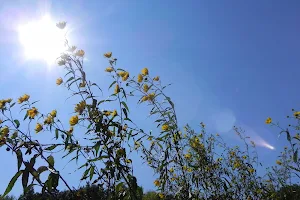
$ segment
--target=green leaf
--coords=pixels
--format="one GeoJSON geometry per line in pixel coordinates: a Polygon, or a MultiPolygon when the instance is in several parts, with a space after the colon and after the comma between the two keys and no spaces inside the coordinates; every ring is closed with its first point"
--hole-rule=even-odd
{"type": "Polygon", "coordinates": [[[48,167],[44,166],[40,166],[37,170],[38,174],[42,174],[41,173],[48,170],[48,167]]]}
{"type": "Polygon", "coordinates": [[[17,172],[10,181],[3,195],[2,194],[2,198],[6,196],[12,189],[13,188],[16,181],[23,172],[23,170],[22,170],[18,172],[17,172]]]}
{"type": "Polygon", "coordinates": [[[96,156],[97,156],[99,151],[100,145],[102,143],[98,142],[94,145],[93,149],[94,148],[96,152],[96,156]]]}
{"type": "Polygon", "coordinates": [[[92,180],[94,174],[94,170],[95,168],[93,165],[90,169],[90,180],[92,180]]]}
{"type": "Polygon", "coordinates": [[[28,115],[27,111],[26,113],[23,120],[26,120],[28,116],[28,115]]]}
{"type": "Polygon", "coordinates": [[[288,130],[286,131],[287,135],[287,140],[290,141],[291,141],[291,137],[288,130]]]}
{"type": "MultiPolygon", "coordinates": [[[[59,146],[59,144],[55,144],[48,147],[44,149],[46,150],[49,150],[50,151],[54,149],[58,146],[59,146]]],[[[57,130],[57,129],[56,128],[56,130],[57,130]]]]}
{"type": "Polygon", "coordinates": [[[22,152],[19,148],[16,153],[18,162],[18,171],[19,171],[23,161],[23,159],[22,152]]]}
{"type": "Polygon", "coordinates": [[[10,105],[10,109],[11,108],[17,103],[14,103],[10,105]]]}
{"type": "Polygon", "coordinates": [[[298,149],[294,152],[293,157],[293,159],[296,164],[298,160],[298,149]]]}
{"type": "Polygon", "coordinates": [[[57,186],[58,186],[59,180],[59,175],[57,174],[52,173],[48,176],[51,176],[52,180],[52,186],[55,190],[57,186]]]}
{"type": "Polygon", "coordinates": [[[74,79],[74,77],[70,77],[66,82],[66,83],[74,79]]]}
{"type": "Polygon", "coordinates": [[[22,182],[23,190],[25,190],[26,186],[27,188],[29,174],[29,170],[26,168],[24,172],[23,171],[22,182]]]}
{"type": "Polygon", "coordinates": [[[122,102],[121,102],[128,112],[129,112],[129,109],[127,105],[123,100],[122,102]]]}
{"type": "Polygon", "coordinates": [[[55,131],[55,137],[57,140],[59,136],[59,132],[57,128],[55,131]]]}
{"type": "Polygon", "coordinates": [[[51,155],[47,157],[47,160],[49,164],[49,167],[53,168],[54,166],[54,160],[53,155],[52,157],[51,155]]]}
{"type": "Polygon", "coordinates": [[[126,118],[128,118],[128,116],[127,112],[125,108],[122,108],[122,110],[126,118]]]}
{"type": "Polygon", "coordinates": [[[88,178],[86,177],[88,173],[89,172],[91,167],[90,167],[88,168],[87,168],[83,174],[82,179],[82,180],[88,178]]]}
{"type": "Polygon", "coordinates": [[[115,81],[113,81],[111,85],[110,84],[109,89],[117,82],[115,81]]]}

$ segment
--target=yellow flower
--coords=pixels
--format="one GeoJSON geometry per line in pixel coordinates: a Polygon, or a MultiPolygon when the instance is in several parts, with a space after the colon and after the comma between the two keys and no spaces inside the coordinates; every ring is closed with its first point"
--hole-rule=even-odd
{"type": "Polygon", "coordinates": [[[159,81],[159,76],[157,76],[152,79],[155,81],[159,81]]]}
{"type": "Polygon", "coordinates": [[[174,168],[172,167],[168,170],[172,173],[174,172],[174,168]]]}
{"type": "Polygon", "coordinates": [[[164,194],[163,193],[159,193],[159,196],[162,200],[164,198],[164,194]]]}
{"type": "Polygon", "coordinates": [[[124,77],[126,73],[125,71],[121,71],[117,73],[119,74],[118,75],[122,77],[124,77]]]}
{"type": "Polygon", "coordinates": [[[164,124],[163,126],[162,124],[162,129],[163,131],[167,131],[169,128],[168,124],[164,124]]]}
{"type": "Polygon", "coordinates": [[[104,70],[107,72],[112,72],[113,70],[113,68],[112,67],[108,67],[104,70]]]}
{"type": "Polygon", "coordinates": [[[115,110],[110,114],[114,117],[117,116],[117,111],[115,110]]]}
{"type": "Polygon", "coordinates": [[[30,108],[27,112],[28,115],[30,119],[34,119],[34,117],[38,114],[38,110],[34,107],[33,106],[31,110],[30,108]]]}
{"type": "Polygon", "coordinates": [[[48,125],[52,124],[54,120],[53,119],[51,115],[50,115],[44,120],[44,124],[48,124],[48,125]]]}
{"type": "Polygon", "coordinates": [[[154,183],[154,185],[158,187],[159,185],[160,187],[160,181],[159,180],[155,180],[154,183]]]}
{"type": "Polygon", "coordinates": [[[281,165],[282,165],[282,162],[278,160],[277,159],[276,164],[281,165]]]}
{"type": "Polygon", "coordinates": [[[5,103],[11,103],[12,99],[10,98],[7,99],[3,101],[7,102],[5,103]]]}
{"type": "Polygon", "coordinates": [[[84,50],[78,50],[75,55],[81,57],[83,57],[85,53],[84,50]]]}
{"type": "Polygon", "coordinates": [[[79,119],[78,120],[78,116],[76,115],[74,116],[72,116],[69,121],[70,125],[73,126],[77,124],[79,119]]]}
{"type": "Polygon", "coordinates": [[[114,92],[116,94],[120,92],[120,89],[118,84],[116,84],[114,92]]]}
{"type": "Polygon", "coordinates": [[[265,122],[266,124],[270,124],[272,121],[273,120],[269,117],[268,117],[265,122]]]}
{"type": "Polygon", "coordinates": [[[248,169],[248,170],[251,174],[254,173],[255,170],[252,168],[248,169]]]}
{"type": "Polygon", "coordinates": [[[9,128],[6,126],[2,128],[1,131],[0,131],[2,136],[4,136],[8,134],[9,132],[9,128]]]}
{"type": "Polygon", "coordinates": [[[300,117],[300,111],[296,111],[295,113],[294,111],[294,115],[296,118],[300,117]]]}
{"type": "Polygon", "coordinates": [[[112,52],[108,52],[104,54],[104,57],[109,58],[112,56],[112,52]]]}
{"type": "Polygon", "coordinates": [[[188,159],[192,158],[191,157],[191,154],[189,153],[187,154],[185,154],[184,157],[188,159]]]}
{"type": "Polygon", "coordinates": [[[77,112],[81,115],[83,112],[86,106],[86,102],[84,101],[82,101],[77,104],[76,105],[74,110],[76,111],[74,112],[77,112]]]}
{"type": "Polygon", "coordinates": [[[140,147],[140,143],[138,142],[134,142],[135,147],[133,148],[138,149],[140,147]]]}
{"type": "Polygon", "coordinates": [[[57,113],[57,112],[58,111],[55,110],[51,111],[50,115],[54,118],[56,117],[57,113]]]}
{"type": "Polygon", "coordinates": [[[147,93],[149,89],[149,86],[146,84],[144,84],[143,89],[143,91],[147,93]]]}
{"type": "Polygon", "coordinates": [[[2,100],[0,100],[0,109],[3,109],[5,106],[5,102],[2,100]]]}
{"type": "Polygon", "coordinates": [[[56,81],[56,82],[57,85],[61,85],[63,83],[63,79],[62,78],[58,78],[56,81]]]}
{"type": "Polygon", "coordinates": [[[125,124],[122,129],[125,131],[127,130],[128,126],[129,125],[125,124]]]}
{"type": "Polygon", "coordinates": [[[192,172],[192,168],[188,168],[187,170],[188,172],[192,172]]]}
{"type": "Polygon", "coordinates": [[[247,156],[245,155],[241,157],[244,159],[247,159],[247,156]]]}
{"type": "Polygon", "coordinates": [[[141,102],[147,101],[148,100],[148,96],[143,96],[141,100],[141,102]]]}
{"type": "Polygon", "coordinates": [[[148,95],[148,100],[152,101],[155,97],[155,93],[152,93],[148,95]]]}
{"type": "Polygon", "coordinates": [[[143,76],[140,74],[138,74],[137,79],[137,80],[140,84],[143,80],[143,76]]]}
{"type": "Polygon", "coordinates": [[[29,95],[25,94],[23,96],[19,97],[18,102],[20,104],[24,102],[24,101],[28,101],[30,97],[29,95]]]}
{"type": "Polygon", "coordinates": [[[36,134],[37,133],[41,131],[43,128],[43,126],[39,123],[37,123],[35,129],[36,134]]]}
{"type": "Polygon", "coordinates": [[[58,23],[57,22],[56,26],[61,29],[64,29],[66,25],[66,22],[64,21],[62,21],[58,23]]]}
{"type": "Polygon", "coordinates": [[[149,72],[147,68],[143,68],[141,72],[142,75],[145,76],[149,74],[149,72]]]}
{"type": "Polygon", "coordinates": [[[111,111],[104,111],[104,115],[109,116],[111,113],[111,111]]]}
{"type": "Polygon", "coordinates": [[[131,159],[126,159],[126,163],[132,163],[131,159]]]}
{"type": "Polygon", "coordinates": [[[129,77],[129,72],[126,72],[124,76],[122,78],[123,81],[126,81],[129,77]]]}

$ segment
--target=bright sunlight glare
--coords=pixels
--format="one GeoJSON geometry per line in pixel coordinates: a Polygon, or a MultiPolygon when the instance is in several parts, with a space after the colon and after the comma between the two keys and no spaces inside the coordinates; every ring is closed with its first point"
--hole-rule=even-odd
{"type": "Polygon", "coordinates": [[[24,49],[25,57],[28,59],[41,59],[45,61],[49,64],[54,63],[56,59],[64,50],[65,34],[67,32],[56,27],[56,23],[51,20],[50,16],[46,15],[39,20],[30,22],[26,24],[21,25],[18,30],[20,42],[24,49]]]}

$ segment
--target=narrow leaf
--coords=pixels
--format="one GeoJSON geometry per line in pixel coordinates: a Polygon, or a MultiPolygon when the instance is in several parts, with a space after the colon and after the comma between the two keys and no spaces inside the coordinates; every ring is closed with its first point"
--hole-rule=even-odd
{"type": "Polygon", "coordinates": [[[1,196],[4,197],[13,189],[11,188],[13,188],[16,181],[23,172],[23,170],[22,170],[18,172],[14,175],[14,176],[10,181],[3,195],[1,196]]]}

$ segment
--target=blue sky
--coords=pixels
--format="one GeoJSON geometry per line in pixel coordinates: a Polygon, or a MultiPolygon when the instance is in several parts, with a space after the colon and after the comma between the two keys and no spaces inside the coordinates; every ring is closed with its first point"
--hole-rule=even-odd
{"type": "MultiPolygon", "coordinates": [[[[285,144],[285,137],[278,138],[278,130],[264,124],[265,119],[270,116],[286,125],[285,115],[290,114],[291,108],[297,109],[296,104],[299,100],[297,91],[300,57],[300,28],[299,1],[290,1],[286,4],[282,1],[176,1],[140,1],[136,0],[120,1],[22,1],[4,1],[0,3],[0,92],[0,98],[12,97],[16,98],[24,93],[29,93],[33,99],[42,101],[38,105],[45,113],[56,107],[59,112],[64,112],[60,117],[67,119],[71,114],[73,101],[64,102],[68,95],[65,89],[56,87],[55,79],[63,74],[63,70],[57,67],[48,68],[44,61],[36,60],[24,60],[16,29],[17,24],[37,19],[47,13],[56,21],[65,20],[71,30],[70,41],[75,45],[85,50],[87,61],[85,67],[90,79],[100,84],[102,88],[107,88],[111,80],[103,70],[108,66],[102,54],[110,50],[118,60],[118,66],[136,74],[144,67],[148,67],[152,75],[160,75],[163,83],[174,83],[167,91],[175,103],[181,125],[188,123],[195,127],[202,121],[206,123],[209,131],[221,134],[232,145],[241,144],[231,130],[232,125],[242,126],[250,137],[263,140],[277,149],[271,150],[261,146],[257,148],[261,160],[265,166],[274,165],[277,156],[285,144]]],[[[3,191],[16,169],[15,159],[4,148],[0,153],[3,162],[0,166],[1,176],[0,191],[3,191]]],[[[137,164],[134,168],[139,182],[146,190],[153,189],[153,175],[147,167],[137,164]]],[[[132,117],[147,131],[153,128],[146,119],[147,108],[134,105],[130,110],[139,109],[139,113],[132,112],[132,117]]],[[[64,172],[75,187],[79,185],[75,175],[67,175],[66,169],[64,172]]],[[[18,194],[22,191],[20,184],[13,190],[13,194],[18,194]]],[[[46,141],[50,136],[40,135],[38,137],[46,141]]],[[[58,161],[58,166],[64,166],[64,161],[58,161]]]]}

